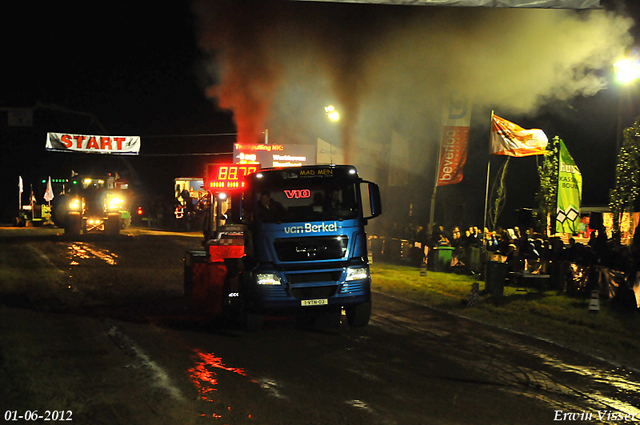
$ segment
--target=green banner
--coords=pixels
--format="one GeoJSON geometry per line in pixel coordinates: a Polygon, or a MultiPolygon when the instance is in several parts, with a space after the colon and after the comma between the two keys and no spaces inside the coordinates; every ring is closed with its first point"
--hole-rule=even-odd
{"type": "Polygon", "coordinates": [[[563,141],[560,139],[558,190],[557,201],[556,233],[571,233],[575,235],[579,232],[581,196],[582,192],[582,176],[572,157],[568,151],[563,141]]]}

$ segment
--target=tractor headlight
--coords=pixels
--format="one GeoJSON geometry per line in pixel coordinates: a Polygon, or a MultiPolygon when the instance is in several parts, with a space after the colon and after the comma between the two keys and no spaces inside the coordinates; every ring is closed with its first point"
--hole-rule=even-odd
{"type": "Polygon", "coordinates": [[[80,199],[78,198],[73,198],[69,203],[69,210],[72,211],[80,211],[82,207],[82,203],[80,199]]]}
{"type": "Polygon", "coordinates": [[[120,210],[122,207],[124,203],[123,199],[122,199],[118,197],[113,197],[108,200],[107,207],[108,210],[120,210]]]}
{"type": "Polygon", "coordinates": [[[280,285],[281,281],[278,275],[274,273],[258,273],[257,275],[256,273],[256,278],[258,285],[280,285]]]}
{"type": "Polygon", "coordinates": [[[360,280],[369,278],[369,269],[366,267],[357,267],[353,268],[347,268],[347,272],[346,281],[360,280]]]}

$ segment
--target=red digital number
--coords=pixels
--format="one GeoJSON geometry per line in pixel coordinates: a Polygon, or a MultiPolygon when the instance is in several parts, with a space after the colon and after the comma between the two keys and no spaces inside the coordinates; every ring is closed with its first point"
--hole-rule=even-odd
{"type": "Polygon", "coordinates": [[[257,167],[256,166],[253,166],[249,167],[242,167],[243,173],[244,171],[243,177],[252,173],[253,173],[257,171],[257,167]]]}
{"type": "Polygon", "coordinates": [[[241,189],[245,187],[244,177],[259,170],[259,165],[242,166],[231,164],[212,164],[207,167],[208,175],[207,187],[211,190],[236,189],[241,189]]]}

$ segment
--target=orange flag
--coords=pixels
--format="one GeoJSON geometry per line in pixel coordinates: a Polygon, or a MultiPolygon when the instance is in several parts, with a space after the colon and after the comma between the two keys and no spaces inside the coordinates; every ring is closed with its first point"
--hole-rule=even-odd
{"type": "Polygon", "coordinates": [[[539,129],[524,129],[518,125],[497,116],[493,114],[491,129],[491,154],[504,155],[516,157],[521,157],[545,154],[548,139],[545,133],[539,129]]]}

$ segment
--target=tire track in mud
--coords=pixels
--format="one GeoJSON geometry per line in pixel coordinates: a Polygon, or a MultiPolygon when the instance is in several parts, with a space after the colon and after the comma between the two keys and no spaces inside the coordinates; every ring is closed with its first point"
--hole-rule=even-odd
{"type": "MultiPolygon", "coordinates": [[[[39,406],[44,410],[57,400],[68,400],[57,407],[74,409],[76,423],[106,424],[120,424],[193,423],[195,416],[180,389],[174,386],[168,373],[133,340],[125,335],[109,317],[121,310],[118,303],[113,307],[109,302],[117,299],[118,288],[103,286],[109,275],[109,271],[122,267],[113,248],[102,248],[91,243],[82,243],[48,239],[36,242],[16,243],[27,247],[12,254],[28,252],[27,256],[14,262],[17,268],[28,256],[35,259],[36,267],[18,275],[25,300],[15,307],[0,306],[5,325],[11,324],[9,332],[3,332],[3,347],[16,347],[37,357],[23,356],[21,366],[6,370],[10,358],[0,352],[0,374],[5,382],[13,382],[11,400],[17,401],[11,408],[32,409],[39,406]],[[103,290],[117,296],[99,296],[103,290]],[[29,405],[18,404],[20,400],[29,401],[29,405]],[[30,335],[29,344],[22,335],[30,335]],[[107,305],[96,309],[96,303],[107,305]],[[38,326],[42,321],[47,326],[38,326]],[[38,364],[35,369],[29,364],[38,364]]],[[[182,270],[180,261],[160,261],[162,266],[148,268],[150,281],[162,285],[182,270]]],[[[130,263],[119,270],[126,275],[130,263]]],[[[134,247],[124,246],[124,252],[131,252],[134,247]]],[[[129,320],[140,316],[124,314],[129,320]]],[[[156,259],[150,258],[145,263],[154,263],[156,259]]],[[[137,301],[141,301],[145,295],[143,291],[137,301]]]]}
{"type": "MultiPolygon", "coordinates": [[[[392,303],[399,303],[399,307],[394,307],[395,312],[375,313],[372,322],[390,332],[399,334],[420,333],[413,338],[429,345],[445,346],[448,358],[478,373],[482,378],[473,378],[468,381],[480,385],[499,385],[506,391],[544,401],[559,410],[570,411],[601,411],[614,412],[640,417],[640,410],[637,405],[637,395],[640,385],[634,372],[614,371],[601,372],[602,368],[578,363],[575,353],[566,352],[560,359],[561,347],[556,347],[554,355],[523,342],[528,337],[503,330],[492,330],[490,326],[482,325],[482,330],[474,334],[480,328],[463,318],[451,315],[446,319],[459,322],[458,332],[452,333],[450,324],[441,326],[437,317],[441,315],[428,307],[378,293],[392,303]],[[512,356],[514,349],[521,353],[516,357],[512,356]],[[425,310],[416,315],[416,310],[425,310]]],[[[451,376],[443,376],[443,379],[459,379],[451,376]]],[[[604,420],[599,423],[618,423],[604,420]]],[[[552,346],[549,342],[538,342],[552,346]]],[[[587,361],[594,364],[596,359],[587,361]]]]}
{"type": "Polygon", "coordinates": [[[174,399],[180,402],[184,402],[185,398],[182,393],[177,387],[173,385],[172,380],[169,375],[165,370],[149,357],[147,353],[129,337],[122,332],[113,322],[107,319],[103,319],[103,322],[108,329],[107,334],[114,344],[119,348],[128,354],[142,367],[148,369],[151,373],[151,380],[155,386],[163,389],[174,399]]]}

